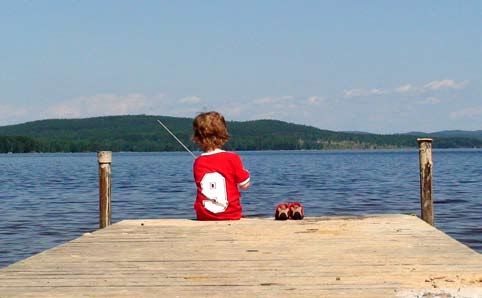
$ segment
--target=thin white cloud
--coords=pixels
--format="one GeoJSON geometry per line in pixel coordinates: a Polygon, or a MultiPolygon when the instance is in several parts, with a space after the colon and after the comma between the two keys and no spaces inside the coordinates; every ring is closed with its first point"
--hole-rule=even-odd
{"type": "Polygon", "coordinates": [[[420,93],[432,91],[436,91],[446,89],[462,89],[466,87],[469,83],[467,80],[459,82],[451,79],[446,79],[444,80],[436,80],[432,81],[420,86],[417,86],[409,84],[403,85],[395,88],[394,91],[398,93],[406,93],[410,92],[415,93],[420,93]]]}
{"type": "Polygon", "coordinates": [[[309,105],[315,105],[319,104],[324,101],[326,100],[322,97],[316,96],[309,96],[307,100],[309,105]]]}
{"type": "Polygon", "coordinates": [[[134,93],[123,96],[112,94],[98,94],[90,96],[84,96],[75,98],[50,107],[44,112],[44,117],[65,118],[75,118],[105,115],[118,115],[142,113],[146,112],[147,102],[146,95],[134,93]]]}
{"type": "MultiPolygon", "coordinates": [[[[246,118],[244,117],[247,115],[243,115],[249,108],[249,106],[236,102],[228,102],[218,107],[218,110],[229,119],[238,118],[246,118]]],[[[250,117],[246,117],[248,120],[249,118],[250,117]]],[[[255,112],[254,115],[256,115],[255,112]]]]}
{"type": "Polygon", "coordinates": [[[252,115],[250,119],[252,120],[263,119],[267,119],[280,120],[283,116],[283,115],[276,111],[260,111],[256,116],[252,115]]]}
{"type": "Polygon", "coordinates": [[[5,118],[13,116],[23,116],[27,114],[28,112],[29,111],[25,108],[19,108],[8,105],[0,105],[0,112],[1,110],[0,116],[2,119],[5,118]]]}
{"type": "Polygon", "coordinates": [[[450,113],[450,118],[453,119],[469,118],[473,119],[474,118],[478,118],[482,117],[482,107],[469,107],[471,108],[467,108],[456,111],[450,113]]]}
{"type": "Polygon", "coordinates": [[[202,99],[198,96],[189,96],[187,97],[182,98],[178,101],[181,103],[192,104],[199,103],[201,100],[202,99]]]}
{"type": "Polygon", "coordinates": [[[365,97],[370,96],[387,94],[389,92],[387,91],[382,89],[376,88],[373,88],[369,89],[357,89],[345,90],[343,91],[344,97],[350,98],[351,97],[365,97]]]}
{"type": "Polygon", "coordinates": [[[418,88],[413,86],[409,84],[407,84],[395,88],[395,92],[402,93],[412,92],[418,90],[418,88]]]}
{"type": "Polygon", "coordinates": [[[188,107],[172,109],[167,113],[163,112],[157,114],[159,114],[168,115],[178,117],[193,117],[199,113],[204,111],[200,110],[199,108],[190,106],[191,107],[188,107]]]}
{"type": "Polygon", "coordinates": [[[363,96],[365,92],[361,89],[353,89],[349,90],[345,90],[343,91],[344,97],[354,97],[363,96]]]}
{"type": "Polygon", "coordinates": [[[22,107],[16,107],[9,105],[0,105],[0,122],[1,124],[5,124],[13,122],[20,122],[17,120],[26,117],[29,113],[29,109],[22,107]]]}
{"type": "Polygon", "coordinates": [[[292,96],[268,96],[260,98],[254,100],[254,103],[259,104],[272,104],[285,102],[293,100],[295,98],[292,96]]]}
{"type": "Polygon", "coordinates": [[[421,88],[424,90],[431,90],[450,89],[460,89],[464,88],[468,85],[468,81],[457,82],[453,80],[449,79],[444,79],[446,80],[432,81],[426,84],[421,88]]]}
{"type": "Polygon", "coordinates": [[[299,98],[292,96],[264,96],[266,97],[257,98],[250,100],[242,100],[224,101],[221,105],[216,106],[216,110],[222,113],[227,119],[244,120],[269,119],[287,120],[294,117],[299,116],[307,110],[313,111],[313,107],[309,110],[309,106],[307,99],[299,98]]]}
{"type": "MultiPolygon", "coordinates": [[[[196,95],[182,94],[171,96],[163,94],[157,95],[147,95],[139,93],[123,94],[108,93],[77,97],[51,106],[42,111],[38,108],[27,106],[23,109],[19,109],[0,105],[0,123],[18,123],[34,115],[37,119],[60,118],[80,118],[111,115],[138,114],[165,115],[183,117],[192,117],[201,111],[216,110],[222,113],[229,120],[240,120],[275,119],[298,123],[318,124],[323,128],[354,130],[357,125],[363,125],[363,130],[389,130],[398,125],[402,128],[406,123],[408,112],[402,118],[401,114],[406,106],[416,110],[417,105],[430,105],[445,104],[449,103],[448,98],[457,98],[450,93],[459,93],[461,88],[467,87],[468,81],[441,80],[420,84],[407,83],[390,87],[347,89],[341,94],[327,99],[321,95],[297,96],[272,96],[230,99],[226,98],[211,99],[207,101],[196,95]],[[368,118],[370,114],[383,115],[383,118],[368,118]],[[350,97],[354,98],[360,97],[361,101],[355,100],[346,100],[350,97]]],[[[465,118],[471,120],[478,117],[482,118],[482,108],[472,108],[452,112],[449,117],[453,119],[465,118]]],[[[439,105],[440,110],[446,107],[439,105]]]]}
{"type": "Polygon", "coordinates": [[[262,97],[264,98],[255,99],[254,102],[258,104],[268,104],[273,103],[274,99],[271,97],[262,97]]]}
{"type": "Polygon", "coordinates": [[[371,89],[370,90],[370,94],[377,95],[385,94],[388,92],[380,89],[374,88],[373,88],[371,89]]]}
{"type": "Polygon", "coordinates": [[[121,95],[110,93],[105,93],[86,96],[81,96],[66,100],[41,109],[34,110],[30,108],[26,109],[18,109],[15,114],[12,108],[0,107],[2,112],[7,111],[10,117],[0,117],[0,122],[16,122],[33,120],[25,117],[21,117],[20,112],[26,115],[36,115],[37,119],[66,118],[82,118],[113,115],[131,115],[135,114],[166,115],[184,117],[191,117],[198,113],[201,109],[198,104],[201,102],[201,98],[197,96],[188,96],[178,99],[161,94],[147,96],[147,95],[139,93],[132,93],[125,95],[121,95]],[[180,102],[189,106],[179,104],[180,102]]]}
{"type": "Polygon", "coordinates": [[[343,93],[344,97],[348,98],[353,97],[364,97],[378,95],[387,95],[395,93],[410,94],[418,94],[441,90],[446,89],[462,89],[466,87],[469,83],[469,81],[462,81],[458,82],[449,78],[444,80],[435,80],[419,86],[408,84],[401,85],[392,89],[381,89],[377,88],[365,89],[362,88],[358,89],[354,89],[344,90],[343,93]]]}

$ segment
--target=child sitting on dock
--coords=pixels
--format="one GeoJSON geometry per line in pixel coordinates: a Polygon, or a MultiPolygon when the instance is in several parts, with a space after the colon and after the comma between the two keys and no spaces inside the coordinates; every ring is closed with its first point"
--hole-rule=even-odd
{"type": "Polygon", "coordinates": [[[242,207],[240,203],[240,193],[239,189],[246,190],[250,185],[250,174],[243,166],[241,159],[238,155],[232,152],[228,152],[221,149],[222,147],[230,138],[224,117],[219,113],[214,111],[199,114],[193,121],[193,134],[192,139],[203,151],[202,156],[197,157],[194,163],[193,168],[194,179],[197,187],[197,195],[194,207],[198,220],[239,220],[242,216],[242,207]]]}

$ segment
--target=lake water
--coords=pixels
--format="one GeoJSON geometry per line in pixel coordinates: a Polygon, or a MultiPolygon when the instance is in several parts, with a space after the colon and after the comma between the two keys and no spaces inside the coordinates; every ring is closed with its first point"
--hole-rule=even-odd
{"type": "MultiPolygon", "coordinates": [[[[370,151],[283,151],[239,152],[246,167],[251,172],[252,186],[243,196],[244,215],[250,217],[272,217],[276,204],[286,201],[300,201],[305,205],[305,216],[348,215],[391,213],[420,213],[418,151],[414,150],[370,151]]],[[[0,268],[42,251],[73,239],[98,228],[98,166],[95,152],[82,154],[0,154],[0,268]]],[[[192,176],[192,157],[184,152],[169,153],[114,153],[112,167],[112,222],[126,219],[159,218],[195,218],[192,207],[195,194],[195,189],[192,176]]],[[[482,253],[482,150],[435,150],[433,154],[434,164],[434,197],[435,223],[438,228],[476,250],[482,253]]]]}

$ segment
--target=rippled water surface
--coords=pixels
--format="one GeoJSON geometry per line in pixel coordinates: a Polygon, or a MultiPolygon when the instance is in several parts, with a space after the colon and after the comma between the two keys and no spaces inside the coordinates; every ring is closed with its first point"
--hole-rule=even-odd
{"type": "MultiPolygon", "coordinates": [[[[414,150],[398,151],[292,151],[240,152],[246,168],[250,170],[252,178],[252,188],[243,194],[242,202],[245,216],[272,217],[275,205],[283,201],[299,200],[305,205],[305,216],[374,214],[379,213],[420,213],[418,151],[414,150]]],[[[44,250],[73,239],[98,228],[98,169],[96,154],[0,154],[0,268],[44,250]]],[[[170,153],[114,153],[112,168],[112,221],[116,222],[125,219],[154,218],[194,218],[192,206],[195,195],[195,189],[192,176],[192,156],[183,152],[170,153]]],[[[437,150],[433,152],[434,166],[434,181],[435,219],[437,227],[477,251],[482,252],[482,150],[437,150]]]]}

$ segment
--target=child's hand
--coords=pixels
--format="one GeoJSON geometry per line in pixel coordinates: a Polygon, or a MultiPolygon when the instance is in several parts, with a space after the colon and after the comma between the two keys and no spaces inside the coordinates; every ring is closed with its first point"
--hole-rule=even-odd
{"type": "Polygon", "coordinates": [[[248,182],[246,183],[241,185],[240,183],[239,187],[240,189],[245,190],[249,188],[250,186],[250,182],[248,182]]]}

